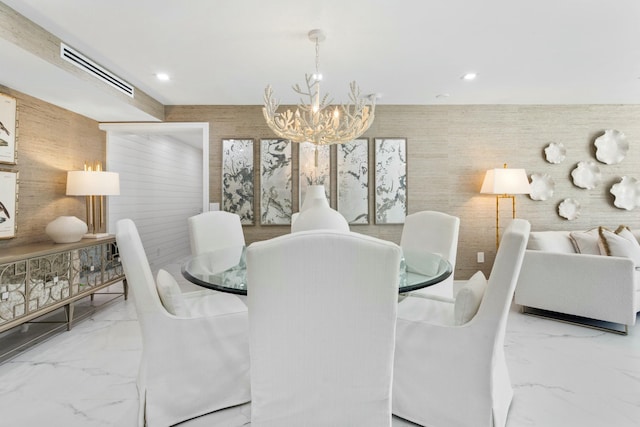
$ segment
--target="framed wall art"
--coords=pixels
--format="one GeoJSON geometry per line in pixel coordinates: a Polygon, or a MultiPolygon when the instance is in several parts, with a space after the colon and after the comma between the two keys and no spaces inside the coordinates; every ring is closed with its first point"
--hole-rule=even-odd
{"type": "Polygon", "coordinates": [[[17,212],[18,192],[18,172],[0,170],[0,239],[7,239],[14,238],[16,234],[17,226],[16,216],[17,212]]]}
{"type": "Polygon", "coordinates": [[[317,146],[309,142],[299,143],[299,208],[303,204],[306,194],[306,190],[309,185],[324,185],[327,198],[330,198],[330,147],[326,145],[317,146]],[[317,166],[316,163],[316,148],[317,150],[317,166]]]}
{"type": "Polygon", "coordinates": [[[375,224],[403,224],[407,211],[407,175],[406,152],[406,138],[374,138],[375,160],[375,224]]]}
{"type": "Polygon", "coordinates": [[[369,224],[369,199],[368,195],[369,189],[368,142],[368,138],[361,138],[346,143],[337,145],[337,209],[347,220],[349,224],[369,224]]]}
{"type": "Polygon", "coordinates": [[[222,210],[238,214],[241,219],[241,223],[247,225],[251,225],[255,223],[254,212],[254,186],[253,139],[222,139],[222,210]]]}
{"type": "Polygon", "coordinates": [[[261,193],[260,200],[260,224],[265,225],[271,225],[290,224],[292,212],[292,159],[291,144],[289,140],[281,139],[260,139],[260,189],[261,193]]]}
{"type": "Polygon", "coordinates": [[[16,142],[16,99],[4,94],[0,94],[0,163],[12,164],[16,164],[16,153],[17,149],[16,142]]]}

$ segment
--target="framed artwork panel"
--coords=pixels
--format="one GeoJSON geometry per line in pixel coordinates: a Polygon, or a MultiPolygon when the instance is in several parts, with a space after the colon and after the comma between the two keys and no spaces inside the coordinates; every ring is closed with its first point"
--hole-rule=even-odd
{"type": "Polygon", "coordinates": [[[283,139],[260,139],[260,189],[261,193],[260,200],[260,224],[265,225],[291,224],[292,206],[292,162],[291,141],[283,139]]]}
{"type": "Polygon", "coordinates": [[[0,170],[0,239],[9,239],[15,237],[17,229],[17,222],[16,217],[17,213],[18,193],[18,172],[0,170]]]}
{"type": "Polygon", "coordinates": [[[325,193],[328,199],[330,198],[330,146],[326,145],[317,146],[309,142],[299,143],[299,209],[302,205],[306,194],[306,190],[309,185],[324,185],[325,189],[325,193]],[[316,154],[317,148],[317,166],[315,162],[316,154]]]}
{"type": "Polygon", "coordinates": [[[346,143],[337,145],[337,209],[347,220],[349,224],[369,224],[369,191],[368,138],[361,138],[346,143]]]}
{"type": "Polygon", "coordinates": [[[16,99],[4,94],[0,94],[0,163],[12,164],[16,164],[16,99]]]}
{"type": "Polygon", "coordinates": [[[254,212],[254,188],[253,139],[222,139],[222,210],[238,214],[241,219],[241,223],[245,225],[252,225],[255,223],[254,212]]]}
{"type": "Polygon", "coordinates": [[[407,211],[407,177],[406,154],[406,138],[374,138],[375,158],[375,224],[403,224],[407,211]]]}

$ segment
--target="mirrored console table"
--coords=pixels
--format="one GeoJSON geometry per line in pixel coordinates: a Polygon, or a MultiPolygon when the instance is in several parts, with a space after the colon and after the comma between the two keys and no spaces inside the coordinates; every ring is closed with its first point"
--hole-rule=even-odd
{"type": "Polygon", "coordinates": [[[3,249],[0,256],[0,333],[62,308],[64,309],[66,329],[70,331],[74,318],[74,303],[83,298],[88,297],[93,301],[95,293],[122,296],[127,299],[128,291],[114,235],[99,239],[83,239],[77,243],[59,244],[45,242],[3,249]],[[106,288],[118,282],[122,282],[122,291],[116,292],[106,288]]]}

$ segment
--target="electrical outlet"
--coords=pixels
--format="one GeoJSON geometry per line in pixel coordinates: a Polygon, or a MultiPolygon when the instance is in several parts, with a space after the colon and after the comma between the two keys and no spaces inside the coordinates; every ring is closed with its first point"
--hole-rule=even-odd
{"type": "Polygon", "coordinates": [[[2,292],[0,295],[0,300],[4,301],[8,299],[9,297],[9,292],[2,292]]]}
{"type": "Polygon", "coordinates": [[[484,252],[477,252],[477,263],[485,263],[484,252]]]}

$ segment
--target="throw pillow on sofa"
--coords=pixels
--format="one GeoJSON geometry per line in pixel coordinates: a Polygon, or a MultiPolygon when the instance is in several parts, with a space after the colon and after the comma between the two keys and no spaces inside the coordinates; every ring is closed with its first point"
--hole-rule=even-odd
{"type": "Polygon", "coordinates": [[[603,227],[599,227],[599,243],[602,253],[611,256],[631,258],[636,266],[640,266],[640,244],[628,227],[624,226],[620,226],[613,232],[603,227]]]}
{"type": "Polygon", "coordinates": [[[570,233],[570,237],[575,247],[577,253],[585,254],[600,255],[605,253],[601,253],[599,246],[599,228],[594,228],[587,231],[575,231],[570,233]]]}

